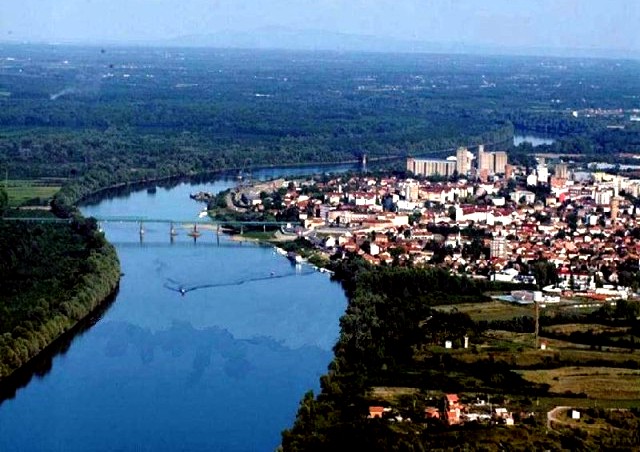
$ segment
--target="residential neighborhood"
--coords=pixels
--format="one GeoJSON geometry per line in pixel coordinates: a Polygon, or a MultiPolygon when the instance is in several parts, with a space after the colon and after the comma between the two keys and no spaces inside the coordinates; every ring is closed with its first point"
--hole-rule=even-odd
{"type": "MultiPolygon", "coordinates": [[[[540,285],[543,292],[541,301],[552,302],[575,295],[598,301],[624,299],[632,295],[638,284],[634,277],[640,261],[640,208],[636,202],[640,189],[640,180],[613,174],[575,170],[564,162],[548,162],[539,157],[535,168],[526,168],[505,164],[506,173],[479,171],[466,164],[467,174],[445,179],[438,176],[408,173],[408,177],[384,175],[326,177],[322,180],[276,181],[269,184],[269,192],[240,193],[247,208],[277,216],[285,212],[295,212],[302,226],[295,233],[307,238],[329,258],[354,252],[373,265],[437,265],[447,268],[453,273],[529,286],[540,285]]],[[[456,153],[472,161],[472,154],[464,149],[456,153]]],[[[487,153],[480,146],[480,156],[485,162],[487,153]]],[[[408,166],[415,167],[416,159],[408,159],[408,166]]]]}

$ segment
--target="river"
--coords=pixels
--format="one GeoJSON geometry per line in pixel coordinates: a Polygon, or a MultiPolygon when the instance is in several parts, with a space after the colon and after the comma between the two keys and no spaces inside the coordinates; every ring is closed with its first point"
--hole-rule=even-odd
{"type": "Polygon", "coordinates": [[[553,144],[556,140],[552,136],[541,134],[535,133],[531,133],[524,131],[517,131],[517,129],[513,139],[514,146],[518,146],[520,144],[524,142],[528,142],[535,146],[543,145],[548,145],[553,144]]]}
{"type": "MultiPolygon", "coordinates": [[[[35,378],[0,405],[0,451],[202,451],[271,451],[279,444],[281,431],[292,424],[300,400],[308,389],[319,390],[319,377],[326,371],[339,330],[339,318],[346,308],[346,298],[340,286],[308,266],[296,267],[268,246],[236,242],[207,230],[196,243],[182,231],[171,244],[168,224],[148,224],[142,243],[135,224],[105,223],[106,237],[117,247],[124,275],[115,301],[96,324],[73,339],[67,351],[52,358],[51,370],[35,378]],[[181,296],[178,287],[194,289],[181,296]]],[[[128,215],[167,218],[195,218],[202,206],[187,197],[192,191],[220,191],[236,183],[224,178],[207,183],[178,185],[171,188],[158,188],[153,194],[144,189],[119,197],[112,197],[82,208],[84,214],[97,216],[128,215]]],[[[343,168],[268,169],[255,174],[263,177],[343,168]]]]}

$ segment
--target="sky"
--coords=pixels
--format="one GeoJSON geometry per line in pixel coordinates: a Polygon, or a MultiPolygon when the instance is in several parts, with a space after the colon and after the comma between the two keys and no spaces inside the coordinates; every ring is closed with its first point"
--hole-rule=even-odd
{"type": "Polygon", "coordinates": [[[186,35],[211,34],[226,31],[248,32],[265,27],[283,27],[299,30],[317,30],[441,43],[461,43],[478,46],[617,49],[636,53],[640,51],[640,0],[0,0],[0,40],[63,42],[112,42],[125,43],[159,41],[186,35]]]}

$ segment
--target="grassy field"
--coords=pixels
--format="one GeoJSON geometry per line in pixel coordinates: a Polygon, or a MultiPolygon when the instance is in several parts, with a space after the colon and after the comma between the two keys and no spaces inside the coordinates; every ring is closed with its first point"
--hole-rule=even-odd
{"type": "MultiPolygon", "coordinates": [[[[488,302],[466,303],[462,303],[437,307],[437,309],[443,312],[450,312],[454,310],[468,314],[475,321],[509,320],[515,318],[524,316],[535,317],[535,309],[533,304],[527,305],[522,305],[499,300],[493,300],[488,302]]],[[[547,304],[540,312],[541,315],[554,315],[558,313],[568,312],[574,314],[579,312],[584,314],[593,311],[601,306],[601,304],[594,304],[593,306],[579,310],[575,308],[574,303],[561,303],[557,304],[547,304]]]]}
{"type": "Polygon", "coordinates": [[[396,387],[380,386],[371,388],[370,398],[378,400],[383,400],[388,403],[392,404],[397,403],[399,398],[410,396],[414,396],[420,393],[420,390],[416,388],[406,387],[396,387]]]}
{"type": "Polygon", "coordinates": [[[561,367],[556,369],[540,370],[526,370],[518,371],[526,380],[536,383],[542,383],[550,385],[550,392],[557,394],[563,394],[569,391],[576,393],[585,393],[588,397],[597,399],[632,400],[640,400],[640,370],[635,370],[605,367],[561,367]]]}
{"type": "Polygon", "coordinates": [[[640,368],[640,353],[630,353],[628,349],[605,346],[597,350],[588,345],[541,337],[540,341],[547,342],[547,350],[534,349],[534,335],[530,333],[518,333],[496,330],[489,330],[479,337],[472,338],[469,349],[456,349],[446,350],[440,346],[431,346],[425,347],[416,355],[416,359],[420,359],[422,355],[429,356],[433,354],[447,354],[452,356],[455,360],[469,364],[490,359],[520,368],[543,367],[563,367],[575,365],[593,366],[598,365],[636,369],[640,368]]]}
{"type": "Polygon", "coordinates": [[[25,204],[28,201],[37,199],[44,203],[48,200],[60,189],[61,181],[55,180],[40,179],[38,180],[12,180],[8,181],[7,191],[9,199],[10,206],[15,207],[25,204]]]}
{"type": "Polygon", "coordinates": [[[467,314],[475,321],[509,320],[515,317],[526,316],[534,317],[534,308],[530,305],[520,305],[503,301],[496,300],[483,303],[467,303],[436,307],[443,312],[450,312],[454,310],[467,314]]]}
{"type": "Polygon", "coordinates": [[[575,332],[604,333],[626,333],[631,327],[615,327],[597,324],[559,324],[550,326],[544,328],[544,331],[548,331],[555,334],[559,334],[568,335],[575,332]]]}

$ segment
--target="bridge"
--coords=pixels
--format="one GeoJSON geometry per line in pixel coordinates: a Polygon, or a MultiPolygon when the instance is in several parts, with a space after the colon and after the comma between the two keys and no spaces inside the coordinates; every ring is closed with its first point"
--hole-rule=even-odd
{"type": "Polygon", "coordinates": [[[170,227],[169,232],[171,237],[177,235],[174,225],[183,225],[193,226],[193,229],[187,234],[196,239],[200,234],[197,228],[200,225],[216,226],[218,235],[222,226],[232,227],[240,229],[240,234],[244,234],[244,227],[251,227],[262,226],[265,232],[267,227],[275,227],[290,226],[292,222],[266,221],[258,221],[216,220],[206,217],[194,219],[170,219],[142,217],[116,216],[99,216],[94,218],[100,223],[137,223],[139,226],[139,232],[141,236],[145,233],[144,228],[144,224],[154,223],[157,224],[168,224],[170,227]]]}
{"type": "MultiPolygon", "coordinates": [[[[194,219],[181,219],[159,218],[140,216],[96,216],[95,219],[99,225],[105,223],[132,223],[138,225],[141,238],[145,233],[144,224],[165,224],[169,225],[169,235],[172,238],[178,234],[174,225],[189,226],[194,228],[187,234],[195,239],[202,234],[198,229],[198,225],[216,226],[216,233],[219,234],[223,226],[239,229],[243,235],[245,227],[258,227],[262,226],[264,231],[268,227],[276,227],[291,226],[293,222],[271,221],[254,221],[224,220],[215,220],[209,217],[198,218],[194,219]]],[[[10,221],[36,222],[47,223],[68,223],[73,220],[51,217],[6,217],[1,220],[10,221]]]]}
{"type": "Polygon", "coordinates": [[[178,219],[156,218],[152,218],[141,216],[96,216],[95,219],[99,222],[137,223],[156,223],[190,225],[208,225],[243,226],[282,226],[291,225],[293,222],[269,221],[250,221],[228,220],[215,220],[209,217],[192,219],[178,219]]]}
{"type": "MultiPolygon", "coordinates": [[[[98,216],[94,218],[99,222],[137,223],[157,223],[187,225],[209,225],[240,226],[275,226],[277,227],[290,225],[296,222],[268,221],[251,221],[229,220],[216,220],[209,218],[181,219],[152,218],[141,216],[98,216]]],[[[68,219],[53,217],[2,217],[3,221],[45,222],[54,223],[69,223],[73,219],[68,219]]]]}

